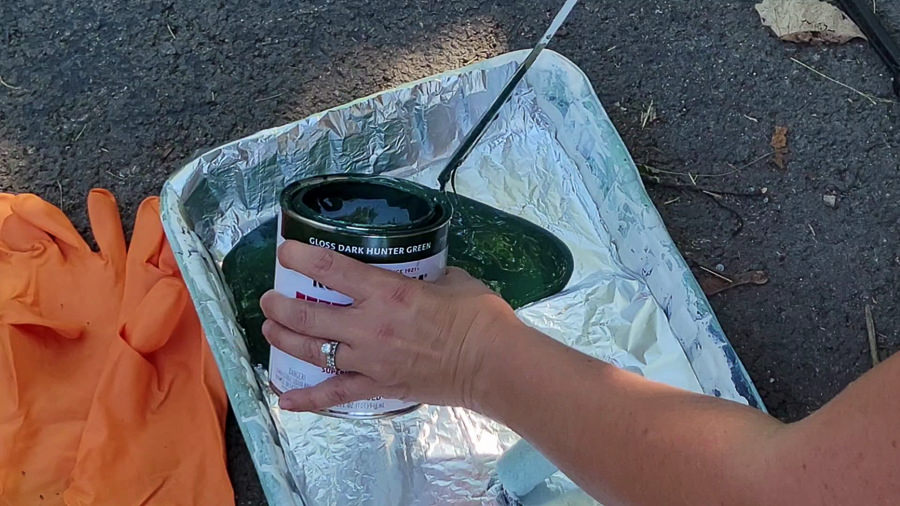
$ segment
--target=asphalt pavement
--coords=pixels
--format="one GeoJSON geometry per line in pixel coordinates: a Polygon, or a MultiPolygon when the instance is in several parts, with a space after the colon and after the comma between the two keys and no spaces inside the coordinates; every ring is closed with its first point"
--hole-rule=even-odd
{"type": "MultiPolygon", "coordinates": [[[[900,266],[900,110],[882,63],[863,40],[836,46],[798,45],[779,41],[761,23],[751,1],[582,1],[551,46],[585,70],[635,160],[653,180],[647,186],[679,248],[701,278],[708,267],[733,277],[750,270],[765,270],[770,280],[767,285],[738,287],[710,298],[718,317],[773,415],[794,421],[816,409],[871,366],[863,308],[871,306],[881,355],[886,356],[900,348],[900,302],[897,297],[900,266]],[[787,128],[786,168],[773,163],[771,140],[777,125],[787,128]],[[765,197],[729,195],[756,192],[765,187],[765,197]]],[[[0,2],[0,191],[33,192],[62,207],[86,233],[85,198],[90,187],[107,187],[119,197],[128,228],[139,201],[158,192],[167,175],[204,149],[409,81],[534,44],[561,1],[328,1],[269,0],[198,2],[144,0],[44,1],[0,2]]],[[[238,431],[228,424],[229,464],[239,504],[262,504],[262,493],[238,431]]],[[[874,2],[893,34],[900,38],[900,2],[874,2]]]]}

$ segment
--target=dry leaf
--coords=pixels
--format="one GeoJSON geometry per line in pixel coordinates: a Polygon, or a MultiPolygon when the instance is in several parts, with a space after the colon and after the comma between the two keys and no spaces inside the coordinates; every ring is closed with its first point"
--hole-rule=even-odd
{"type": "Polygon", "coordinates": [[[779,169],[785,170],[786,166],[786,156],[788,152],[787,145],[787,127],[781,126],[776,126],[771,141],[771,146],[774,151],[773,161],[779,169]]]}
{"type": "Polygon", "coordinates": [[[763,24],[771,28],[774,33],[782,40],[793,42],[807,42],[844,43],[855,38],[866,38],[852,20],[835,6],[819,0],[764,0],[755,6],[763,24]]]}
{"type": "Polygon", "coordinates": [[[749,271],[735,275],[730,278],[722,275],[710,275],[708,270],[703,267],[700,268],[707,272],[698,275],[697,278],[704,293],[708,296],[712,296],[735,287],[745,285],[763,285],[769,282],[767,271],[749,271]]]}

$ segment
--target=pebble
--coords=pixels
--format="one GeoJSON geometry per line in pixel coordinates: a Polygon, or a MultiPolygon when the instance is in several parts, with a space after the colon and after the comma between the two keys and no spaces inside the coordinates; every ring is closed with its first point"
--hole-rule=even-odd
{"type": "Polygon", "coordinates": [[[837,203],[837,197],[834,195],[824,195],[823,198],[825,205],[831,208],[835,208],[837,203]]]}
{"type": "Polygon", "coordinates": [[[720,263],[715,266],[715,270],[719,272],[724,272],[725,268],[726,267],[722,264],[720,263]]]}

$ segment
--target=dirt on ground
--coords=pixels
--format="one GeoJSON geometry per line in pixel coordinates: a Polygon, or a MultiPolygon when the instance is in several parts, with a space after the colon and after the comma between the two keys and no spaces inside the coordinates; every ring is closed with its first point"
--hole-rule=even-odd
{"type": "MultiPolygon", "coordinates": [[[[793,421],[815,410],[871,366],[863,308],[871,306],[882,356],[900,348],[900,303],[897,296],[900,267],[900,108],[882,63],[864,41],[814,46],[780,42],[762,25],[751,1],[651,0],[585,1],[580,4],[551,46],[583,68],[648,181],[648,189],[680,249],[699,277],[709,276],[703,267],[731,277],[750,270],[765,270],[770,280],[767,285],[738,287],[710,298],[716,313],[773,415],[793,421]],[[776,127],[785,127],[786,147],[772,148],[776,127]],[[784,167],[775,164],[775,150],[781,153],[784,167]]],[[[33,192],[62,207],[86,233],[85,198],[90,187],[106,187],[118,195],[127,224],[142,199],[158,192],[167,175],[207,148],[409,81],[531,45],[544,30],[560,1],[458,1],[266,0],[177,3],[172,0],[95,0],[91,2],[0,1],[0,191],[33,192]]],[[[228,428],[229,463],[239,504],[261,504],[264,497],[234,421],[228,428]]],[[[877,2],[876,8],[896,37],[900,28],[900,2],[877,2]]]]}

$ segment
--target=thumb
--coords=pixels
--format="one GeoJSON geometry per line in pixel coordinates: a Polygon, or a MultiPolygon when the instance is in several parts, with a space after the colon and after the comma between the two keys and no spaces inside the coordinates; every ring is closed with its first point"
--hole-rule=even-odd
{"type": "Polygon", "coordinates": [[[366,376],[354,373],[345,373],[308,388],[292,390],[281,395],[279,402],[279,408],[290,411],[316,411],[355,401],[369,398],[377,394],[374,381],[366,376]]]}
{"type": "Polygon", "coordinates": [[[122,313],[125,317],[124,321],[120,326],[120,335],[132,348],[144,355],[151,353],[163,347],[175,333],[181,321],[185,311],[190,307],[190,301],[185,288],[181,280],[173,277],[166,277],[161,279],[149,289],[144,297],[139,303],[132,307],[123,308],[122,313]]]}
{"type": "MultiPolygon", "coordinates": [[[[84,326],[80,322],[67,320],[60,318],[47,317],[41,314],[34,308],[12,299],[0,309],[0,325],[7,325],[20,328],[27,327],[37,330],[42,329],[66,339],[76,339],[82,336],[84,326]]],[[[40,332],[29,332],[33,335],[44,335],[40,332]]]]}

